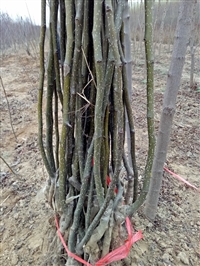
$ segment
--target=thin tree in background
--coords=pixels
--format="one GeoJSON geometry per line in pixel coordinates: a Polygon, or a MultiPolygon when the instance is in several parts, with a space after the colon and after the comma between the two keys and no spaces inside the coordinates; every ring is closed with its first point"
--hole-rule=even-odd
{"type": "Polygon", "coordinates": [[[167,13],[168,13],[169,5],[168,1],[166,1],[164,9],[162,16],[162,19],[160,24],[159,33],[160,33],[159,36],[160,39],[159,40],[158,56],[160,57],[161,53],[161,51],[163,44],[164,28],[164,24],[167,13]]]}
{"type": "MultiPolygon", "coordinates": [[[[40,82],[38,98],[38,130],[40,151],[49,176],[46,192],[47,199],[59,220],[59,225],[61,233],[64,237],[70,251],[79,255],[92,263],[108,253],[113,246],[113,239],[117,238],[120,243],[119,232],[121,222],[125,221],[126,216],[132,216],[145,200],[148,189],[155,143],[154,137],[153,98],[153,77],[152,38],[152,7],[153,1],[145,1],[146,15],[146,29],[145,42],[147,54],[148,75],[147,82],[147,114],[149,137],[149,151],[145,169],[143,190],[138,198],[138,186],[137,169],[135,153],[135,135],[130,95],[131,85],[130,31],[128,0],[111,1],[71,0],[50,1],[49,50],[47,72],[44,63],[46,27],[46,1],[43,0],[41,8],[42,12],[40,47],[40,82]],[[125,127],[129,132],[130,149],[128,155],[125,147],[125,127]],[[121,177],[123,165],[126,171],[127,181],[121,177]],[[47,75],[47,90],[44,94],[45,72],[47,75]],[[60,27],[60,43],[58,47],[58,20],[60,27]],[[46,121],[43,126],[43,111],[45,107],[46,121]],[[128,181],[128,189],[124,186],[128,181]],[[58,124],[61,119],[62,125],[58,124]]],[[[56,240],[50,245],[55,253],[53,261],[56,265],[80,265],[72,257],[60,259],[63,248],[59,244],[57,250],[53,248],[56,240]]]]}
{"type": "Polygon", "coordinates": [[[190,36],[192,21],[196,0],[191,1],[183,0],[181,3],[175,36],[171,64],[169,69],[167,83],[165,92],[164,97],[163,109],[161,115],[159,130],[158,134],[154,160],[153,164],[151,181],[145,207],[145,214],[149,219],[153,220],[156,215],[157,208],[162,181],[164,163],[165,163],[172,125],[174,114],[175,114],[177,93],[179,89],[182,72],[184,64],[186,51],[190,36]]]}

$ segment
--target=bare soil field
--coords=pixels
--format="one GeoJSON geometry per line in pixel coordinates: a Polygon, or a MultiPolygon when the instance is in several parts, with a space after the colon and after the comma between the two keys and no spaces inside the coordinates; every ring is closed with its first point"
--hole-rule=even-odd
{"type": "MultiPolygon", "coordinates": [[[[1,130],[0,141],[0,154],[18,175],[13,174],[4,162],[0,160],[0,179],[1,183],[0,204],[0,265],[5,266],[50,265],[52,252],[49,247],[56,233],[56,229],[53,220],[54,214],[44,199],[43,190],[47,176],[38,148],[37,139],[37,95],[39,80],[39,59],[35,59],[20,51],[17,55],[11,54],[0,58],[1,75],[10,105],[12,119],[17,141],[12,132],[6,99],[1,86],[0,113],[1,130]]],[[[157,217],[153,224],[143,216],[142,208],[131,218],[135,230],[142,230],[144,238],[133,245],[132,249],[126,261],[126,265],[161,266],[168,266],[187,265],[196,266],[200,265],[200,192],[187,186],[164,171],[164,176],[157,217]]],[[[195,78],[198,85],[193,88],[189,88],[190,56],[187,54],[181,85],[177,101],[177,106],[166,164],[167,168],[181,176],[200,189],[200,90],[200,51],[196,58],[195,78]]],[[[136,131],[137,155],[138,164],[141,181],[147,152],[146,109],[146,100],[145,61],[142,53],[138,53],[133,65],[133,91],[132,100],[136,131]]],[[[155,109],[156,131],[157,133],[164,90],[165,88],[171,53],[166,50],[155,62],[155,109]]],[[[111,265],[122,265],[117,262],[111,265]]]]}

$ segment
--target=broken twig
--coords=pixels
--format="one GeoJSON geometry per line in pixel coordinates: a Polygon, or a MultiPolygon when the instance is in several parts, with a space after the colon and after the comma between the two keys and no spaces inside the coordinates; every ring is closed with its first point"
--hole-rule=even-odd
{"type": "Polygon", "coordinates": [[[10,107],[6,92],[3,82],[1,75],[0,77],[1,83],[5,96],[7,103],[9,113],[11,128],[12,126],[12,131],[14,135],[16,141],[17,143],[17,139],[14,129],[12,122],[11,111],[10,112],[10,107]]]}

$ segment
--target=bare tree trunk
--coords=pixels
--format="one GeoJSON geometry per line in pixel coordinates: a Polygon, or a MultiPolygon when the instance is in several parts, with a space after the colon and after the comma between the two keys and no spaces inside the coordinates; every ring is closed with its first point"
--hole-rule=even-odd
{"type": "Polygon", "coordinates": [[[132,100],[132,63],[133,65],[132,56],[131,46],[130,31],[130,18],[128,2],[126,0],[123,15],[123,21],[124,27],[123,25],[124,37],[123,47],[124,53],[125,67],[123,73],[125,84],[127,80],[127,84],[125,86],[124,91],[125,107],[126,105],[125,120],[126,141],[128,156],[128,160],[126,160],[126,153],[123,154],[123,159],[125,167],[131,169],[129,172],[127,190],[125,198],[125,202],[131,202],[136,200],[138,192],[138,172],[136,163],[135,152],[135,134],[134,125],[132,117],[131,98],[132,100]],[[133,174],[134,172],[134,180],[133,178],[133,174]],[[133,188],[134,185],[134,190],[133,188]],[[133,171],[132,170],[133,167],[133,171]]]}
{"type": "Polygon", "coordinates": [[[169,71],[165,94],[164,95],[164,100],[159,129],[155,154],[152,171],[152,177],[144,211],[147,217],[152,220],[155,218],[162,181],[163,169],[164,164],[166,159],[167,150],[172,126],[173,117],[175,112],[176,104],[176,99],[180,83],[185,57],[187,47],[189,40],[191,28],[191,22],[193,14],[196,0],[192,0],[194,1],[183,0],[180,6],[180,11],[178,19],[175,37],[173,50],[171,63],[169,71]]]}
{"type": "Polygon", "coordinates": [[[140,14],[138,18],[139,34],[139,38],[138,43],[140,52],[142,53],[142,44],[144,36],[144,27],[143,10],[144,5],[142,0],[141,0],[139,6],[140,4],[139,11],[140,14]]]}
{"type": "Polygon", "coordinates": [[[190,54],[191,58],[190,75],[190,88],[193,88],[194,86],[194,75],[195,59],[195,54],[197,46],[196,43],[197,45],[197,38],[195,32],[196,34],[195,27],[195,16],[196,12],[195,10],[192,22],[192,29],[190,41],[190,54]]]}
{"type": "Polygon", "coordinates": [[[145,36],[144,40],[145,44],[146,62],[147,70],[147,85],[146,89],[147,93],[147,116],[148,138],[149,143],[148,146],[148,154],[144,174],[144,178],[143,187],[139,197],[134,199],[134,203],[128,207],[127,212],[128,216],[132,216],[138,208],[142,205],[146,198],[147,192],[148,192],[152,166],[155,146],[154,125],[154,74],[153,76],[154,68],[154,58],[152,46],[153,46],[153,0],[145,0],[145,36]]]}

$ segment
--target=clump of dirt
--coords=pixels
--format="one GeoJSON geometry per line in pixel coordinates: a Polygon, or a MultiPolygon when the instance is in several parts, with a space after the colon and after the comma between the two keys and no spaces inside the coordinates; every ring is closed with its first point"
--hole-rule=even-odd
{"type": "MultiPolygon", "coordinates": [[[[39,60],[21,53],[17,55],[11,55],[1,59],[1,75],[10,105],[13,124],[17,138],[17,143],[11,129],[6,100],[2,90],[0,102],[1,121],[1,130],[0,143],[1,155],[12,168],[15,173],[14,175],[1,159],[0,179],[1,181],[0,212],[1,217],[0,224],[1,245],[0,250],[0,260],[2,266],[13,265],[21,266],[32,265],[44,265],[51,260],[51,253],[49,247],[56,233],[55,225],[53,221],[53,212],[47,204],[43,193],[47,175],[42,162],[37,143],[37,94],[39,79],[39,60]]],[[[199,192],[187,187],[182,183],[167,173],[163,172],[164,178],[156,221],[152,223],[143,217],[142,207],[132,219],[135,230],[142,230],[144,239],[134,244],[127,260],[127,265],[174,265],[190,265],[197,266],[200,258],[200,223],[199,192]]],[[[177,101],[177,111],[175,116],[168,156],[166,164],[169,169],[182,176],[194,185],[200,187],[199,173],[200,169],[200,124],[199,109],[200,91],[188,88],[189,79],[190,57],[187,55],[181,86],[177,101]]],[[[146,95],[145,91],[146,85],[144,73],[145,65],[144,58],[141,53],[133,68],[133,109],[136,128],[137,153],[139,170],[142,177],[146,157],[147,143],[146,120],[146,95]]],[[[158,127],[159,119],[169,62],[171,54],[166,51],[155,63],[155,108],[156,130],[158,127]]],[[[196,79],[197,84],[200,84],[200,80],[196,79]]],[[[195,68],[195,75],[199,70],[195,68]]]]}

